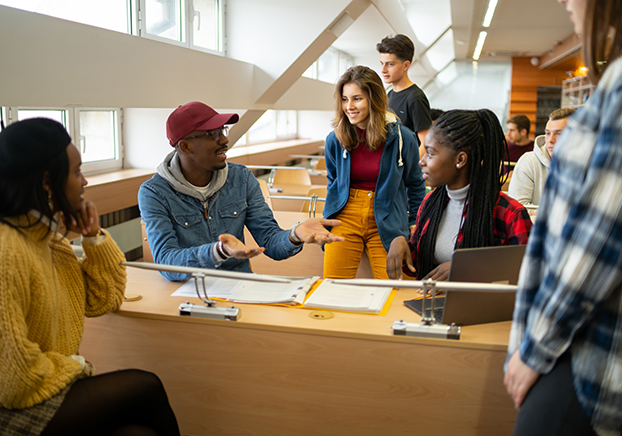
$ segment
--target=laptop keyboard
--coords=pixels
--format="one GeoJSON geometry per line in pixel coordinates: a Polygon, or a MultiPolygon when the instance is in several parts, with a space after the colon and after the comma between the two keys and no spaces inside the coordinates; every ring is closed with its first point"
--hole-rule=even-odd
{"type": "MultiPolygon", "coordinates": [[[[434,318],[437,323],[441,323],[443,315],[444,308],[445,298],[436,298],[435,303],[434,318]]],[[[403,302],[409,308],[414,311],[421,316],[422,310],[422,299],[415,300],[408,300],[403,302]]],[[[431,310],[431,300],[427,298],[426,305],[426,315],[430,316],[431,310]]]]}
{"type": "MultiPolygon", "coordinates": [[[[442,307],[435,307],[434,314],[434,318],[437,324],[443,323],[442,322],[442,320],[444,308],[442,307]]],[[[432,308],[426,308],[426,315],[430,316],[431,309],[432,308]]]]}

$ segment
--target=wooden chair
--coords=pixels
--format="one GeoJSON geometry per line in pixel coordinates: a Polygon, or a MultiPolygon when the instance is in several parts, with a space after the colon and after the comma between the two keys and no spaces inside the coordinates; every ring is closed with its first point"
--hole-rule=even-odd
{"type": "Polygon", "coordinates": [[[318,158],[315,162],[313,166],[313,169],[316,171],[326,171],[326,163],[325,158],[321,157],[323,158],[318,158]]]}
{"type": "Polygon", "coordinates": [[[151,250],[149,244],[145,228],[145,223],[141,220],[142,241],[143,255],[143,262],[155,263],[154,262],[154,261],[151,250]]]}
{"type": "Polygon", "coordinates": [[[276,169],[273,180],[273,185],[277,187],[282,184],[289,185],[289,184],[308,185],[310,186],[312,183],[307,169],[299,168],[301,169],[276,169]]]}
{"type": "Polygon", "coordinates": [[[507,193],[507,192],[509,189],[510,182],[513,174],[513,170],[507,174],[507,179],[501,188],[502,191],[507,193]]]}
{"type": "MultiPolygon", "coordinates": [[[[309,213],[309,217],[322,216],[322,212],[324,208],[325,201],[313,201],[305,200],[300,211],[309,213]]],[[[316,196],[320,198],[326,198],[327,191],[326,187],[316,188],[312,188],[307,192],[309,197],[316,196]]]]}
{"type": "Polygon", "coordinates": [[[272,211],[273,209],[272,199],[270,198],[270,194],[268,185],[266,181],[262,179],[257,179],[259,183],[262,193],[266,202],[272,211]]]}

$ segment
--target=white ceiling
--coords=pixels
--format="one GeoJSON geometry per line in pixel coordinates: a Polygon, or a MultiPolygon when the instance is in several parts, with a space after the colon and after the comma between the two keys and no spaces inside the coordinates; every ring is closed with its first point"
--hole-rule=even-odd
{"type": "Polygon", "coordinates": [[[372,5],[338,38],[333,47],[352,55],[357,63],[379,68],[379,61],[375,46],[385,36],[403,32],[415,41],[417,62],[412,66],[409,77],[421,86],[432,80],[452,60],[470,62],[480,30],[487,30],[488,35],[479,62],[508,61],[514,56],[540,56],[573,33],[573,28],[564,7],[555,0],[499,0],[491,25],[486,29],[481,26],[489,0],[372,0],[372,5]],[[394,19],[396,9],[408,20],[411,29],[405,29],[400,19],[394,19]],[[443,38],[436,40],[444,34],[443,38]]]}

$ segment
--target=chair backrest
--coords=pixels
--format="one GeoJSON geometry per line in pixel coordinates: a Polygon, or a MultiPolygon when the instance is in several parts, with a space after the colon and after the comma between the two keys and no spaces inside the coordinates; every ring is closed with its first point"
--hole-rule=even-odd
{"type": "Polygon", "coordinates": [[[501,188],[502,191],[507,193],[507,192],[509,189],[510,182],[513,174],[513,171],[510,171],[507,175],[507,179],[501,188]]]}
{"type": "Polygon", "coordinates": [[[318,158],[313,166],[313,169],[316,171],[325,171],[326,169],[326,163],[325,158],[318,158]]]}
{"type": "Polygon", "coordinates": [[[154,262],[154,261],[151,250],[149,244],[145,228],[145,224],[146,223],[141,220],[142,241],[143,255],[143,262],[155,263],[154,262]]]}
{"type": "MultiPolygon", "coordinates": [[[[317,187],[311,188],[308,192],[308,196],[315,195],[321,198],[326,198],[327,192],[327,187],[317,187]]],[[[325,203],[324,201],[317,201],[315,204],[315,214],[310,214],[310,216],[317,216],[321,218],[325,203]]],[[[305,200],[302,206],[301,212],[308,212],[311,205],[309,200],[305,200]]]]}
{"type": "Polygon", "coordinates": [[[257,179],[259,183],[261,190],[265,200],[269,207],[273,210],[273,206],[272,201],[270,197],[270,194],[267,182],[265,180],[261,179],[257,179]]]}
{"type": "Polygon", "coordinates": [[[307,169],[300,168],[302,169],[277,169],[275,173],[274,178],[273,185],[277,186],[280,184],[292,184],[307,185],[311,185],[311,180],[307,169]]]}

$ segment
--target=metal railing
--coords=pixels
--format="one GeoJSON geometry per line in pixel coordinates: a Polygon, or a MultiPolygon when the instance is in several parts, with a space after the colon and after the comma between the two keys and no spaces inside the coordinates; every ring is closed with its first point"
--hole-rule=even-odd
{"type": "Polygon", "coordinates": [[[309,208],[308,213],[310,218],[316,216],[317,203],[318,201],[325,202],[327,198],[320,197],[314,193],[309,196],[289,196],[285,195],[281,196],[280,195],[276,196],[271,195],[267,197],[271,199],[288,200],[309,201],[309,208]]]}

